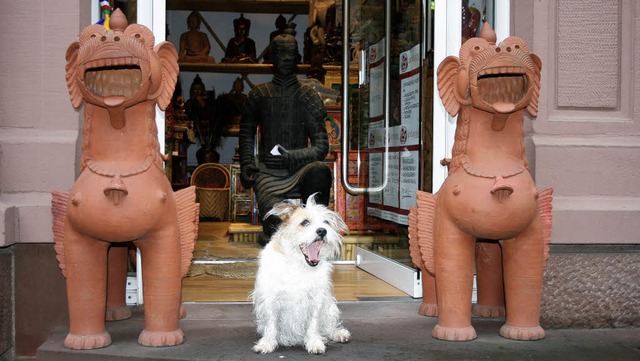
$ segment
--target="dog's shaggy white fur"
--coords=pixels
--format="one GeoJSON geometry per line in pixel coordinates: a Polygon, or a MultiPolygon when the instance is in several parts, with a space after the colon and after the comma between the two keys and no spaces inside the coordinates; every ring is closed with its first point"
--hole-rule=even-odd
{"type": "Polygon", "coordinates": [[[333,293],[332,278],[333,266],[328,260],[339,255],[342,240],[341,232],[346,232],[347,226],[338,214],[322,205],[316,204],[313,194],[303,206],[299,200],[288,200],[276,205],[266,216],[275,215],[280,217],[283,222],[259,256],[259,266],[252,298],[258,333],[262,336],[252,349],[256,352],[264,354],[273,352],[279,345],[286,346],[303,345],[310,354],[321,354],[325,352],[327,341],[346,343],[351,336],[349,331],[342,326],[339,309],[333,293]]]}

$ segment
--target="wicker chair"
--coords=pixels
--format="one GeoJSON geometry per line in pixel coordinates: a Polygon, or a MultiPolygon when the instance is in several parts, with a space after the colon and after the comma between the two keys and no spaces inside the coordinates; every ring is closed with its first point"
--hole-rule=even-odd
{"type": "Polygon", "coordinates": [[[191,185],[196,186],[196,196],[197,200],[200,204],[200,218],[208,218],[213,220],[224,221],[229,219],[230,191],[230,171],[225,167],[217,163],[204,163],[196,168],[191,177],[191,185]]]}

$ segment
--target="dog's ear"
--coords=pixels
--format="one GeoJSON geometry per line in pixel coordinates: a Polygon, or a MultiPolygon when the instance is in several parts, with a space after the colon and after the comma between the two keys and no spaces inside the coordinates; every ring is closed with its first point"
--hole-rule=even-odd
{"type": "Polygon", "coordinates": [[[306,204],[310,206],[312,206],[316,205],[316,197],[319,193],[320,192],[316,192],[312,194],[311,194],[306,201],[306,204]]]}
{"type": "Polygon", "coordinates": [[[279,203],[275,204],[269,212],[265,215],[264,219],[268,218],[269,216],[274,215],[280,218],[281,220],[286,221],[294,212],[294,211],[302,206],[302,204],[300,200],[289,199],[279,203]]]}

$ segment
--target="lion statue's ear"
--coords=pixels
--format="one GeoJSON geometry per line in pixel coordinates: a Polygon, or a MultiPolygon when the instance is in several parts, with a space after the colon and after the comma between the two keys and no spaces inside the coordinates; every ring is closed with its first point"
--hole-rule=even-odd
{"type": "Polygon", "coordinates": [[[538,106],[541,84],[541,74],[542,62],[540,58],[531,52],[530,56],[534,64],[534,78],[532,84],[530,84],[532,95],[529,104],[526,109],[528,114],[532,117],[536,117],[538,113],[538,106]]]}
{"type": "Polygon", "coordinates": [[[77,64],[78,56],[80,45],[78,41],[74,41],[68,48],[66,52],[66,59],[67,63],[65,68],[66,72],[65,76],[72,106],[77,109],[81,106],[83,99],[81,95],[80,90],[77,83],[77,72],[78,68],[77,64]]]}
{"type": "Polygon", "coordinates": [[[440,96],[440,97],[447,112],[452,116],[457,115],[460,109],[461,103],[466,104],[465,95],[468,90],[468,76],[465,74],[461,74],[461,64],[458,58],[454,56],[448,56],[440,64],[437,71],[437,84],[440,96]]]}
{"type": "Polygon", "coordinates": [[[160,109],[165,110],[172,98],[176,83],[179,71],[179,67],[177,62],[178,58],[178,54],[173,44],[169,42],[165,41],[155,46],[154,50],[157,54],[159,58],[159,64],[153,64],[152,67],[159,65],[159,69],[152,69],[151,87],[151,91],[149,95],[149,99],[156,99],[158,105],[160,109]],[[160,77],[154,74],[160,74],[160,77]]]}

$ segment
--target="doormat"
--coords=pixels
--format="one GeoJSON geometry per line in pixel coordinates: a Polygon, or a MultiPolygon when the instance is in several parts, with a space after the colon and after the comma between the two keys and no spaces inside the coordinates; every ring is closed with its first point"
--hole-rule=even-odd
{"type": "Polygon", "coordinates": [[[240,262],[234,262],[214,264],[192,264],[187,273],[186,277],[194,277],[206,274],[215,277],[233,279],[250,279],[255,278],[258,266],[256,261],[244,261],[240,262]]]}
{"type": "Polygon", "coordinates": [[[237,259],[241,258],[248,259],[256,259],[262,249],[260,245],[256,243],[232,243],[228,241],[224,243],[216,241],[205,241],[197,240],[193,253],[193,259],[198,260],[217,261],[232,258],[237,259]]]}

